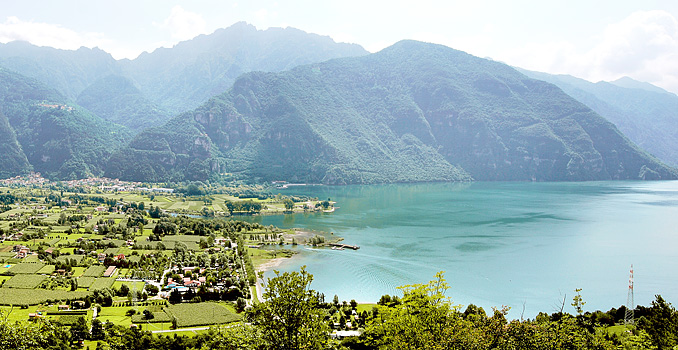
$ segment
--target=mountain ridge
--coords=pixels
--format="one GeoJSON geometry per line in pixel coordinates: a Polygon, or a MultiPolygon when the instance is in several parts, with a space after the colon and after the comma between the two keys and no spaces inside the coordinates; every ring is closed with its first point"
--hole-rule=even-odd
{"type": "Polygon", "coordinates": [[[116,60],[109,54],[97,48],[89,49],[65,50],[35,46],[25,42],[12,42],[0,45],[0,65],[53,87],[71,101],[81,100],[83,107],[99,112],[103,118],[126,126],[136,131],[163,123],[176,114],[195,108],[213,96],[225,92],[239,75],[251,71],[282,71],[299,65],[323,61],[332,58],[368,54],[363,48],[356,44],[337,43],[329,37],[306,32],[293,28],[270,28],[262,30],[244,22],[239,22],[229,27],[218,29],[213,33],[200,35],[193,39],[180,42],[170,48],[158,48],[150,52],[144,52],[133,60],[116,60]],[[100,82],[111,77],[120,77],[129,81],[139,91],[125,105],[115,94],[101,95],[108,90],[102,87],[100,82]],[[144,105],[143,111],[131,111],[129,103],[140,102],[144,105]],[[80,99],[84,95],[96,95],[97,99],[80,99]],[[139,115],[148,112],[148,116],[139,115]]]}
{"type": "Polygon", "coordinates": [[[554,75],[520,69],[526,75],[553,83],[569,94],[612,122],[635,143],[664,162],[674,166],[678,165],[678,108],[678,96],[658,87],[648,87],[649,83],[637,82],[630,82],[626,79],[625,87],[613,82],[600,82],[594,83],[575,77],[564,75],[554,75]]]}
{"type": "Polygon", "coordinates": [[[72,104],[56,91],[35,80],[0,67],[0,137],[4,152],[0,157],[0,175],[7,177],[23,174],[29,171],[38,171],[48,178],[71,179],[102,175],[105,164],[111,153],[127,142],[130,135],[126,128],[100,119],[79,106],[72,104]]]}
{"type": "Polygon", "coordinates": [[[229,91],[212,99],[197,109],[175,117],[165,125],[138,135],[124,152],[132,153],[144,161],[132,164],[119,161],[121,152],[113,156],[106,174],[122,178],[141,176],[140,169],[160,178],[168,176],[174,180],[203,180],[218,172],[240,172],[259,179],[319,182],[334,184],[420,181],[481,180],[563,181],[582,180],[676,178],[675,169],[668,168],[633,145],[610,123],[551,84],[531,79],[504,64],[478,58],[444,46],[413,41],[401,41],[377,53],[359,57],[339,58],[278,73],[249,73],[240,77],[229,91]]]}

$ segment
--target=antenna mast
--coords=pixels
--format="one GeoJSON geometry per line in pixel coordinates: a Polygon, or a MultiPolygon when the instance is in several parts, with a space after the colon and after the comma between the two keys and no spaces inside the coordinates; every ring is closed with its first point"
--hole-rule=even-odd
{"type": "Polygon", "coordinates": [[[633,269],[633,265],[631,265],[629,281],[629,286],[627,300],[625,315],[625,324],[634,324],[634,311],[635,307],[634,300],[634,284],[633,269]]]}

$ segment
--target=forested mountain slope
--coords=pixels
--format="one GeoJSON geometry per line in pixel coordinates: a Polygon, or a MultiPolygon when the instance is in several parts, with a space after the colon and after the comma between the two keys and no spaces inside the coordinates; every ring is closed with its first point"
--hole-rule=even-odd
{"type": "Polygon", "coordinates": [[[164,110],[146,98],[144,94],[138,89],[130,79],[119,75],[111,75],[96,81],[79,94],[76,102],[103,119],[128,127],[135,132],[139,132],[149,127],[163,125],[170,117],[170,113],[164,110]]]}
{"type": "Polygon", "coordinates": [[[356,44],[336,43],[329,37],[308,33],[292,28],[273,28],[258,31],[254,26],[241,22],[229,27],[179,43],[171,48],[159,48],[150,53],[144,53],[134,60],[116,60],[109,54],[97,48],[92,49],[82,48],[74,51],[35,46],[25,42],[12,42],[0,45],[0,66],[36,79],[57,90],[69,100],[74,101],[105,119],[127,126],[136,131],[149,127],[160,125],[176,114],[196,108],[213,96],[225,92],[241,74],[252,71],[280,71],[292,68],[298,65],[324,61],[332,58],[364,55],[368,52],[356,44]]]}
{"type": "Polygon", "coordinates": [[[677,177],[675,171],[642,151],[627,139],[609,122],[553,85],[529,78],[504,64],[479,58],[443,46],[411,41],[402,41],[378,53],[360,57],[338,59],[300,67],[281,73],[249,73],[238,79],[230,90],[196,109],[176,117],[166,124],[137,135],[128,148],[113,156],[107,169],[108,176],[139,180],[165,180],[204,179],[217,172],[239,172],[255,178],[337,184],[384,182],[460,180],[520,180],[545,181],[627,179],[664,179],[677,177]]]}
{"type": "Polygon", "coordinates": [[[534,78],[550,82],[615,124],[625,135],[639,146],[662,161],[674,166],[678,166],[678,96],[652,85],[635,81],[629,78],[623,78],[614,82],[604,82],[592,83],[585,80],[569,76],[526,71],[522,70],[525,74],[534,78]]]}
{"type": "Polygon", "coordinates": [[[66,98],[54,90],[35,80],[4,69],[0,68],[0,140],[3,153],[0,157],[0,175],[7,177],[24,173],[30,170],[37,171],[50,178],[71,179],[103,174],[103,168],[111,153],[129,140],[130,134],[126,128],[103,120],[76,105],[68,103],[66,98]]]}
{"type": "Polygon", "coordinates": [[[237,77],[247,72],[254,71],[276,72],[290,69],[299,65],[325,61],[334,58],[365,55],[367,51],[355,44],[336,43],[329,37],[309,33],[293,28],[271,28],[264,30],[258,30],[250,24],[240,22],[224,29],[219,29],[209,35],[201,35],[191,40],[182,42],[171,48],[160,48],[150,53],[143,53],[132,61],[124,60],[120,62],[129,76],[140,85],[141,91],[153,101],[173,112],[183,112],[197,107],[213,96],[223,93],[229,89],[237,77]]]}

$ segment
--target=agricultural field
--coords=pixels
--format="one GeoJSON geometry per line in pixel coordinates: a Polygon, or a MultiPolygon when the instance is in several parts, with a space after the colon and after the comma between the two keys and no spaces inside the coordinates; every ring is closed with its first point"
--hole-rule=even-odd
{"type": "Polygon", "coordinates": [[[44,303],[48,300],[79,300],[84,298],[90,293],[89,292],[57,290],[33,289],[24,289],[8,288],[2,287],[0,290],[0,305],[35,305],[44,303]]]}
{"type": "Polygon", "coordinates": [[[81,275],[84,277],[101,277],[106,270],[106,267],[101,265],[92,265],[81,275]]]}
{"type": "Polygon", "coordinates": [[[145,282],[141,281],[134,282],[126,281],[115,281],[115,279],[113,285],[112,283],[112,288],[115,289],[120,289],[122,285],[126,285],[128,286],[130,291],[143,291],[145,284],[145,282]]]}
{"type": "Polygon", "coordinates": [[[47,276],[39,275],[22,274],[18,274],[7,280],[3,286],[3,288],[15,288],[32,289],[38,287],[42,282],[48,278],[47,276]]]}
{"type": "Polygon", "coordinates": [[[91,277],[87,276],[89,277],[80,277],[77,279],[78,287],[79,288],[90,288],[92,285],[96,280],[96,278],[95,277],[91,277]]]}
{"type": "Polygon", "coordinates": [[[62,255],[58,257],[57,256],[56,260],[63,263],[67,261],[71,262],[69,261],[75,260],[76,263],[79,264],[81,263],[85,256],[83,255],[62,255]]]}
{"type": "Polygon", "coordinates": [[[231,312],[226,307],[214,302],[206,302],[202,303],[185,303],[172,305],[164,309],[170,318],[176,317],[178,327],[188,327],[227,323],[234,322],[241,320],[242,316],[231,312]]]}
{"type": "Polygon", "coordinates": [[[55,271],[55,265],[46,265],[35,273],[39,274],[43,274],[50,275],[55,271]]]}
{"type": "Polygon", "coordinates": [[[111,254],[114,255],[118,254],[118,252],[120,248],[106,248],[108,249],[104,250],[104,253],[107,255],[111,254]]]}
{"type": "Polygon", "coordinates": [[[91,284],[89,288],[91,291],[103,289],[107,288],[111,288],[115,282],[115,279],[111,277],[100,277],[95,279],[95,281],[91,284]]]}
{"type": "Polygon", "coordinates": [[[34,274],[36,273],[45,266],[45,264],[38,262],[34,263],[20,263],[13,266],[7,271],[7,273],[14,274],[34,274]]]}
{"type": "MultiPolygon", "coordinates": [[[[154,329],[169,329],[174,318],[179,327],[187,327],[228,323],[243,319],[228,302],[211,302],[205,300],[229,300],[232,304],[239,298],[249,298],[255,293],[244,276],[254,276],[252,261],[246,253],[248,249],[236,250],[214,245],[208,250],[200,248],[201,239],[213,245],[217,238],[242,245],[257,244],[254,240],[270,231],[260,225],[229,219],[225,201],[239,202],[237,195],[221,194],[189,197],[182,194],[102,193],[98,188],[76,192],[9,188],[10,192],[20,198],[11,205],[12,209],[0,214],[0,234],[6,234],[7,240],[0,242],[0,305],[23,305],[11,314],[25,321],[30,310],[57,311],[55,305],[83,299],[88,295],[99,299],[96,303],[102,305],[112,302],[116,307],[103,307],[98,319],[125,326],[135,323],[154,329]],[[154,279],[164,284],[169,276],[161,276],[161,272],[169,269],[174,281],[183,284],[183,275],[193,278],[189,290],[171,305],[128,306],[127,296],[114,295],[125,284],[132,291],[144,291],[144,281],[118,281],[113,277],[101,277],[108,266],[117,266],[116,277],[154,279]],[[209,286],[210,292],[197,299],[190,295],[197,292],[199,283],[209,286]],[[18,245],[31,250],[24,259],[15,258],[18,245]],[[39,214],[44,226],[32,225],[27,218],[39,214]],[[90,251],[109,255],[103,265],[90,251]],[[148,320],[140,313],[149,308],[154,317],[148,320]],[[171,233],[158,231],[167,227],[167,223],[177,228],[171,233]],[[138,313],[131,317],[126,312],[132,307],[138,313]],[[56,274],[56,269],[69,271],[64,275],[56,274]],[[170,214],[157,209],[152,213],[150,207],[166,209],[170,214]],[[136,244],[132,248],[125,243],[132,239],[136,244]],[[199,218],[203,216],[215,216],[215,220],[199,218]],[[191,273],[186,272],[182,267],[191,267],[191,273]],[[34,193],[41,193],[42,197],[33,198],[34,193]],[[187,214],[175,218],[172,213],[187,214]],[[20,237],[14,233],[23,232],[20,237]]],[[[245,199],[274,211],[284,207],[280,198],[255,199],[245,199]]],[[[59,314],[46,317],[70,323],[81,316],[59,314]]],[[[271,258],[269,254],[255,257],[258,262],[271,258]]],[[[91,322],[91,309],[86,321],[91,322]]],[[[150,303],[166,301],[154,299],[150,303]]],[[[163,297],[168,298],[166,287],[163,297]]]]}
{"type": "Polygon", "coordinates": [[[86,269],[85,267],[77,266],[76,267],[72,267],[71,272],[71,276],[74,277],[78,277],[82,276],[86,269]]]}

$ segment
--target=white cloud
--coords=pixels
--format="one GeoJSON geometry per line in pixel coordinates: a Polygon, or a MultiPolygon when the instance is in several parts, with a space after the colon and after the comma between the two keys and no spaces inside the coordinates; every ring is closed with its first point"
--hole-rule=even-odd
{"type": "Polygon", "coordinates": [[[53,24],[23,21],[16,17],[12,16],[7,18],[5,22],[0,24],[0,42],[5,43],[16,40],[27,41],[35,45],[42,46],[48,46],[60,49],[67,49],[72,50],[77,49],[83,46],[87,47],[104,46],[109,43],[101,33],[79,33],[72,30],[53,24]]]}
{"type": "Polygon", "coordinates": [[[278,11],[270,11],[265,8],[261,9],[253,13],[257,26],[257,27],[261,27],[266,28],[270,27],[278,17],[278,11]]]}
{"type": "Polygon", "coordinates": [[[678,20],[667,11],[638,11],[619,22],[610,25],[600,34],[594,47],[588,50],[583,50],[571,42],[531,43],[502,53],[498,58],[511,64],[529,69],[562,74],[569,74],[593,81],[604,80],[614,80],[624,76],[629,76],[635,79],[652,83],[678,94],[678,20]]]}
{"type": "Polygon", "coordinates": [[[173,38],[179,40],[188,40],[193,38],[198,35],[206,33],[206,22],[200,14],[188,11],[178,5],[173,7],[169,16],[160,26],[161,27],[169,30],[173,38]]]}

